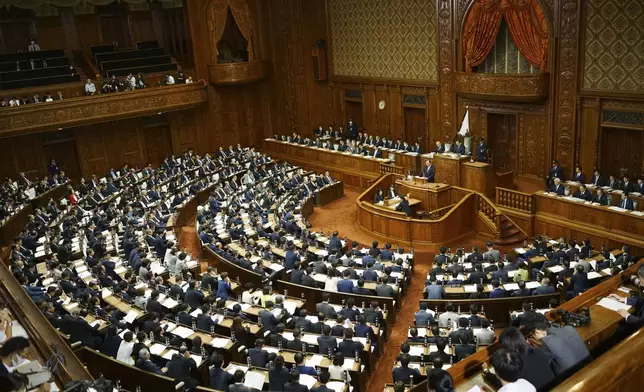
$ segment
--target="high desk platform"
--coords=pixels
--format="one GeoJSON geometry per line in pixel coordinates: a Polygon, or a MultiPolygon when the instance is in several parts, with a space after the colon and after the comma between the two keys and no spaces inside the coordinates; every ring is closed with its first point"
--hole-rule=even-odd
{"type": "Polygon", "coordinates": [[[493,197],[497,186],[508,187],[512,188],[512,172],[500,175],[495,172],[493,167],[490,163],[476,162],[470,162],[470,156],[452,154],[450,153],[442,154],[426,154],[422,155],[422,160],[433,160],[436,170],[435,180],[439,183],[445,183],[451,185],[469,189],[482,193],[489,197],[493,197]]]}

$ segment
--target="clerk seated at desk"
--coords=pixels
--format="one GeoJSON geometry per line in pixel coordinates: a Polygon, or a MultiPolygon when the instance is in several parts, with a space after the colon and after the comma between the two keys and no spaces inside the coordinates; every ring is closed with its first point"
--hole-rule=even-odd
{"type": "Polygon", "coordinates": [[[584,175],[580,166],[577,166],[575,169],[575,173],[573,177],[573,181],[579,182],[581,184],[586,184],[586,178],[585,173],[584,175]]]}
{"type": "Polygon", "coordinates": [[[436,141],[436,147],[435,152],[438,153],[443,153],[445,152],[445,148],[440,141],[436,141]]]}
{"type": "Polygon", "coordinates": [[[573,197],[589,201],[591,201],[593,197],[591,192],[590,191],[586,189],[585,185],[582,183],[579,187],[578,191],[574,193],[573,197]]]}
{"type": "Polygon", "coordinates": [[[372,153],[367,152],[370,150],[365,150],[365,155],[369,155],[375,158],[382,158],[382,154],[379,148],[377,146],[372,153]]]}
{"type": "Polygon", "coordinates": [[[394,184],[392,184],[387,192],[386,197],[386,198],[391,199],[396,198],[398,195],[395,189],[395,188],[394,184]]]}
{"type": "Polygon", "coordinates": [[[632,199],[630,197],[628,192],[624,192],[621,197],[621,201],[620,202],[619,207],[628,210],[634,210],[634,203],[632,199]]]}
{"type": "Polygon", "coordinates": [[[431,183],[435,182],[435,168],[430,160],[427,160],[424,168],[423,169],[423,175],[427,180],[427,181],[431,183]]]}
{"type": "Polygon", "coordinates": [[[400,195],[401,200],[399,204],[396,209],[403,212],[408,216],[412,215],[411,207],[410,207],[408,199],[408,194],[407,196],[403,195],[400,195]]]}
{"type": "Polygon", "coordinates": [[[382,188],[378,188],[374,196],[374,204],[380,203],[380,202],[384,201],[385,197],[384,190],[383,192],[382,188]]]}
{"type": "Polygon", "coordinates": [[[455,143],[454,152],[455,153],[461,155],[465,155],[465,148],[461,143],[461,141],[457,139],[455,143]]]}
{"type": "Polygon", "coordinates": [[[550,188],[550,192],[558,195],[561,196],[565,194],[565,189],[563,185],[561,184],[561,180],[557,177],[554,178],[554,183],[550,188]]]}
{"type": "Polygon", "coordinates": [[[608,196],[604,193],[603,189],[599,188],[598,187],[596,195],[594,196],[592,201],[599,204],[603,206],[605,206],[609,204],[608,200],[608,196]]]}

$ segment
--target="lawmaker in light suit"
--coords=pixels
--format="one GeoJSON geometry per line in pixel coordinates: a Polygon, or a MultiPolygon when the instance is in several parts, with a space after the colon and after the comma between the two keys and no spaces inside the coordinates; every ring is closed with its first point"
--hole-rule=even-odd
{"type": "Polygon", "coordinates": [[[435,168],[432,163],[431,161],[427,160],[426,163],[425,167],[423,169],[423,175],[427,180],[427,181],[431,183],[435,182],[435,168]]]}

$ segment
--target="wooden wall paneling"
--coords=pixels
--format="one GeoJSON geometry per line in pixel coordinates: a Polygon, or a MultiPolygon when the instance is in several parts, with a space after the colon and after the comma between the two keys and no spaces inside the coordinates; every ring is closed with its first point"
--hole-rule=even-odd
{"type": "Polygon", "coordinates": [[[371,84],[365,84],[362,89],[362,115],[360,120],[355,120],[362,122],[362,126],[363,130],[367,132],[371,135],[377,134],[376,119],[377,103],[376,98],[375,85],[371,84]]]}
{"type": "Polygon", "coordinates": [[[37,41],[41,48],[43,50],[62,49],[66,47],[66,35],[64,30],[62,21],[60,16],[53,16],[49,17],[36,18],[35,25],[37,37],[37,41]]]}
{"type": "Polygon", "coordinates": [[[60,15],[60,20],[65,37],[65,43],[67,49],[72,51],[80,49],[80,44],[76,24],[76,20],[73,12],[71,7],[60,7],[58,8],[60,15]]]}
{"type": "Polygon", "coordinates": [[[114,42],[118,44],[119,49],[132,47],[130,27],[127,16],[119,14],[111,14],[107,15],[98,15],[100,34],[103,43],[110,43],[114,42]]]}
{"type": "Polygon", "coordinates": [[[42,164],[45,168],[49,164],[51,157],[54,157],[61,170],[63,170],[68,177],[74,180],[79,179],[82,175],[76,143],[74,139],[66,140],[43,144],[42,147],[42,164]]]}
{"type": "Polygon", "coordinates": [[[545,141],[545,118],[541,115],[533,115],[519,112],[518,117],[519,124],[518,131],[519,144],[517,160],[517,173],[523,176],[538,178],[543,178],[545,167],[544,153],[547,148],[545,141]]]}
{"type": "Polygon", "coordinates": [[[45,175],[46,171],[43,164],[42,151],[42,134],[34,134],[30,135],[20,136],[11,139],[15,164],[16,173],[23,172],[31,179],[45,175]]]}
{"type": "Polygon", "coordinates": [[[454,97],[453,84],[454,60],[454,24],[453,26],[454,15],[453,2],[449,0],[437,0],[438,29],[438,50],[439,56],[438,63],[440,87],[440,110],[441,120],[440,135],[443,140],[448,139],[452,137],[455,129],[454,120],[454,97]]]}
{"type": "Polygon", "coordinates": [[[146,156],[146,162],[150,164],[154,167],[159,167],[165,158],[171,155],[173,152],[171,136],[171,128],[169,124],[164,124],[157,126],[153,126],[143,127],[142,131],[144,136],[146,156]]]}
{"type": "Polygon", "coordinates": [[[374,119],[375,117],[375,133],[382,137],[387,137],[391,134],[390,125],[390,113],[393,107],[388,104],[388,93],[389,85],[375,85],[375,94],[374,96],[375,104],[374,108],[375,112],[374,119]],[[381,111],[378,106],[380,101],[385,101],[385,108],[381,111]]]}
{"type": "MultiPolygon", "coordinates": [[[[163,25],[162,4],[159,2],[152,2],[150,5],[150,18],[152,25],[153,33],[155,38],[154,39],[158,41],[161,47],[165,47],[164,37],[163,30],[163,25]]],[[[186,10],[189,5],[185,4],[186,10]]],[[[187,27],[192,29],[192,26],[187,27]]]]}
{"type": "Polygon", "coordinates": [[[177,155],[189,150],[192,149],[201,153],[204,153],[197,148],[198,130],[195,123],[198,109],[191,111],[183,111],[172,114],[170,126],[173,149],[173,153],[177,155]]]}
{"type": "MultiPolygon", "coordinates": [[[[320,124],[325,123],[333,118],[332,93],[328,81],[320,82],[314,80],[313,69],[313,58],[311,53],[312,49],[318,40],[323,39],[327,44],[326,52],[329,52],[326,21],[326,0],[301,0],[302,16],[299,21],[302,32],[302,47],[306,95],[308,99],[308,108],[307,119],[303,134],[310,132],[320,124]]],[[[343,125],[346,129],[346,124],[336,123],[337,126],[343,125]]]]}
{"type": "Polygon", "coordinates": [[[386,101],[386,108],[388,108],[389,119],[388,120],[389,125],[387,137],[395,139],[402,136],[402,112],[403,108],[402,93],[402,88],[398,85],[393,86],[388,86],[388,98],[386,101]]]}
{"type": "Polygon", "coordinates": [[[75,22],[77,34],[81,49],[88,51],[90,46],[101,44],[101,39],[100,30],[98,22],[98,16],[95,14],[84,14],[82,15],[75,15],[75,22]]]}
{"type": "Polygon", "coordinates": [[[153,19],[153,10],[148,11],[143,11],[133,12],[128,15],[128,22],[131,35],[131,43],[134,48],[137,42],[158,40],[160,47],[164,40],[159,40],[157,36],[153,19]]]}
{"type": "Polygon", "coordinates": [[[11,53],[21,51],[26,51],[31,37],[36,37],[36,32],[34,28],[34,24],[32,20],[27,20],[23,19],[21,20],[13,20],[0,23],[0,28],[3,39],[5,53],[11,53]]]}
{"type": "Polygon", "coordinates": [[[74,129],[74,135],[76,140],[81,170],[84,176],[89,176],[93,174],[102,175],[109,169],[107,159],[107,154],[102,131],[93,131],[88,127],[79,127],[74,129]]]}
{"type": "Polygon", "coordinates": [[[559,32],[556,62],[556,96],[554,107],[555,116],[554,125],[554,157],[565,170],[568,177],[572,173],[574,162],[575,120],[575,111],[577,84],[579,73],[578,67],[580,24],[580,0],[563,0],[559,10],[557,31],[559,32]]]}
{"type": "Polygon", "coordinates": [[[440,104],[439,100],[439,96],[436,89],[429,89],[429,94],[427,98],[427,108],[426,113],[428,120],[427,136],[425,139],[424,151],[427,152],[432,151],[435,145],[435,141],[440,137],[440,123],[439,108],[440,104]]]}
{"type": "MultiPolygon", "coordinates": [[[[345,120],[346,116],[344,112],[344,93],[341,84],[335,84],[332,86],[333,104],[334,109],[333,124],[345,124],[346,122],[345,120]]],[[[358,126],[362,126],[364,124],[357,124],[358,126]]]]}
{"type": "Polygon", "coordinates": [[[16,176],[17,172],[14,155],[12,139],[6,138],[0,140],[0,151],[2,151],[2,154],[0,154],[0,177],[4,178],[7,177],[12,178],[16,176]]]}
{"type": "Polygon", "coordinates": [[[589,177],[593,170],[598,167],[598,153],[600,130],[600,103],[599,99],[583,99],[580,105],[579,128],[579,156],[577,163],[589,177]]]}
{"type": "MultiPolygon", "coordinates": [[[[213,60],[214,54],[211,49],[207,25],[204,15],[206,15],[206,8],[209,2],[191,1],[186,1],[185,6],[189,27],[189,31],[191,38],[192,57],[194,61],[196,75],[198,79],[208,79],[208,64],[214,64],[213,60]]],[[[162,34],[162,31],[155,31],[156,34],[162,34]]]]}

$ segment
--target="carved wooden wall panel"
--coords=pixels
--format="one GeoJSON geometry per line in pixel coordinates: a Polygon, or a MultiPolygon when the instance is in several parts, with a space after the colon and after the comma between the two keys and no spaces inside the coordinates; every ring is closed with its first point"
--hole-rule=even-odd
{"type": "Polygon", "coordinates": [[[519,116],[519,132],[520,144],[517,158],[519,162],[518,171],[522,176],[541,178],[544,176],[544,168],[546,164],[544,156],[544,152],[546,148],[546,120],[544,115],[534,115],[522,113],[519,116]]]}
{"type": "Polygon", "coordinates": [[[454,107],[453,74],[455,69],[454,58],[454,11],[451,0],[438,0],[438,16],[439,58],[438,63],[440,87],[440,112],[441,124],[440,122],[441,136],[444,139],[449,139],[453,134],[455,130],[454,119],[454,107]]]}
{"type": "Polygon", "coordinates": [[[580,0],[561,0],[559,10],[560,14],[558,22],[559,42],[557,57],[557,94],[555,100],[554,145],[554,156],[570,175],[574,162],[575,120],[575,94],[577,90],[578,68],[579,26],[580,0]]]}
{"type": "Polygon", "coordinates": [[[62,26],[60,17],[56,16],[51,16],[53,17],[38,18],[35,23],[38,42],[42,50],[59,49],[66,47],[65,35],[62,26]]]}

